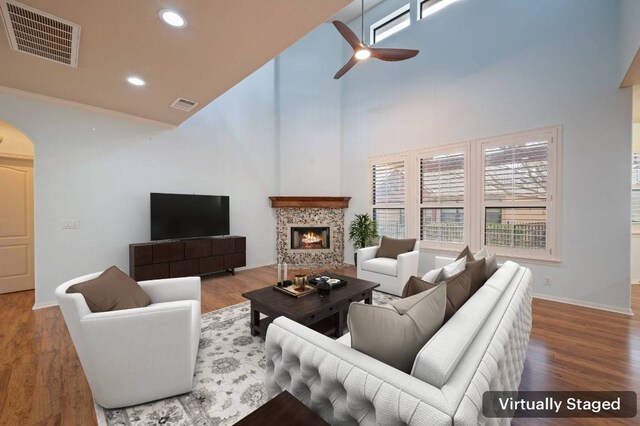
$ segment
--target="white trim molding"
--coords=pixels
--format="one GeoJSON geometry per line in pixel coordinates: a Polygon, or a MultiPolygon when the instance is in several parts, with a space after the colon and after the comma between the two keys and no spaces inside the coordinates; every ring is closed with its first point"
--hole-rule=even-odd
{"type": "Polygon", "coordinates": [[[538,299],[555,302],[577,306],[587,308],[600,310],[625,315],[634,316],[633,311],[629,308],[621,308],[609,305],[588,302],[567,298],[545,295],[533,293],[533,297],[538,299]]]}
{"type": "Polygon", "coordinates": [[[43,302],[38,303],[34,303],[32,310],[36,310],[48,308],[58,306],[58,302],[54,300],[53,301],[43,302]]]}

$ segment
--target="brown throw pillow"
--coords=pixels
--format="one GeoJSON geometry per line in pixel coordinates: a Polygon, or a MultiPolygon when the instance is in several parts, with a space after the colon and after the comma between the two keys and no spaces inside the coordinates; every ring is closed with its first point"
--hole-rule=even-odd
{"type": "Polygon", "coordinates": [[[67,290],[67,293],[78,293],[82,294],[89,308],[93,312],[102,312],[144,307],[152,303],[149,297],[139,284],[125,273],[113,265],[105,271],[97,278],[70,286],[67,290]]]}
{"type": "Polygon", "coordinates": [[[376,258],[382,257],[396,259],[398,255],[409,252],[413,251],[416,241],[415,239],[396,239],[383,236],[380,245],[376,254],[376,258]]]}
{"type": "Polygon", "coordinates": [[[434,288],[435,284],[430,283],[419,278],[415,276],[411,276],[403,289],[402,298],[406,298],[420,293],[427,290],[434,288]]]}
{"type": "Polygon", "coordinates": [[[456,259],[457,260],[459,260],[465,257],[467,258],[467,262],[471,262],[475,261],[475,259],[468,246],[465,247],[465,248],[459,255],[456,259]]]}
{"type": "Polygon", "coordinates": [[[483,258],[479,260],[471,262],[467,262],[466,269],[470,271],[471,276],[470,296],[476,293],[484,284],[487,280],[487,276],[486,259],[483,258]]]}
{"type": "Polygon", "coordinates": [[[449,278],[443,280],[436,284],[432,284],[415,277],[411,277],[408,281],[403,290],[403,298],[412,296],[433,288],[439,284],[445,282],[447,288],[446,295],[447,299],[445,317],[445,322],[452,317],[463,304],[468,300],[471,295],[471,270],[467,268],[463,271],[449,278]]]}

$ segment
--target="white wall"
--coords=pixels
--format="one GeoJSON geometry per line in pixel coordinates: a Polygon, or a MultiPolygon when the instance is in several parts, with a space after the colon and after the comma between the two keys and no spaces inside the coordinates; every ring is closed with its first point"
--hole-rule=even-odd
{"type": "Polygon", "coordinates": [[[22,156],[33,157],[34,147],[30,140],[21,132],[16,128],[8,123],[0,121],[0,154],[5,154],[22,156]]]}
{"type": "Polygon", "coordinates": [[[282,53],[277,59],[278,79],[280,178],[280,194],[294,196],[341,196],[341,141],[340,136],[341,102],[340,84],[332,77],[343,64],[341,45],[342,40],[332,24],[323,24],[282,53]]]}
{"type": "Polygon", "coordinates": [[[231,233],[247,236],[247,265],[252,266],[270,263],[275,259],[275,217],[267,198],[277,192],[276,166],[277,156],[275,134],[275,83],[274,66],[272,61],[173,131],[162,130],[131,120],[7,94],[0,93],[0,117],[23,131],[35,143],[35,218],[36,306],[53,301],[53,289],[64,281],[80,275],[104,269],[113,264],[128,272],[128,244],[149,241],[149,192],[168,192],[230,195],[231,233]],[[59,223],[62,219],[79,219],[80,229],[63,231],[59,223]]]}
{"type": "Polygon", "coordinates": [[[636,0],[619,0],[620,6],[620,57],[619,61],[620,67],[620,81],[622,81],[638,51],[640,44],[640,1],[636,0]]]}
{"type": "MultiPolygon", "coordinates": [[[[368,211],[367,157],[376,155],[464,141],[560,124],[563,128],[561,255],[562,263],[556,266],[529,264],[535,276],[534,289],[535,294],[627,311],[629,307],[630,208],[631,92],[619,89],[619,10],[616,3],[597,0],[463,0],[381,42],[380,47],[420,48],[421,52],[415,59],[395,64],[372,60],[355,67],[343,80],[343,175],[343,193],[353,196],[347,222],[357,213],[368,211]],[[543,286],[544,277],[550,277],[552,286],[543,286]]],[[[420,260],[422,272],[433,266],[433,254],[425,253],[420,260]]],[[[375,8],[367,16],[367,25],[385,15],[375,8]]],[[[345,259],[353,258],[348,243],[345,259]]],[[[382,5],[388,10],[393,8],[390,0],[382,5]]]]}

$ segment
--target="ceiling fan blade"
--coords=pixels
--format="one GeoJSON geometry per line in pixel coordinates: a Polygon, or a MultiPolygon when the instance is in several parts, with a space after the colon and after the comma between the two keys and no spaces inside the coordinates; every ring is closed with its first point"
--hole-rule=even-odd
{"type": "Polygon", "coordinates": [[[371,53],[371,57],[385,61],[400,61],[408,59],[416,56],[419,52],[419,50],[407,49],[383,48],[370,48],[371,53]]]}
{"type": "Polygon", "coordinates": [[[334,79],[338,79],[340,78],[354,66],[358,61],[354,54],[351,58],[339,71],[335,74],[334,79]]]}
{"type": "Polygon", "coordinates": [[[339,21],[333,21],[333,24],[343,37],[349,44],[354,50],[355,50],[363,45],[355,33],[345,24],[339,21]]]}

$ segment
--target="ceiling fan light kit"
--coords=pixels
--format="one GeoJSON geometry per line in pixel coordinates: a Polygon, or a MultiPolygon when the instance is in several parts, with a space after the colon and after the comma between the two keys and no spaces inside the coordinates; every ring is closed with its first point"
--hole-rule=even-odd
{"type": "Polygon", "coordinates": [[[371,57],[377,59],[385,61],[401,61],[415,57],[419,52],[419,50],[407,49],[383,48],[373,48],[368,46],[364,41],[364,0],[362,0],[362,12],[361,16],[362,28],[361,38],[358,37],[347,25],[340,21],[333,21],[334,25],[353,50],[353,54],[349,61],[335,74],[334,79],[339,79],[354,66],[359,62],[367,59],[371,57]]]}

